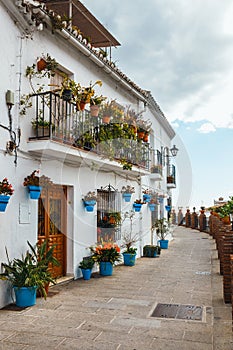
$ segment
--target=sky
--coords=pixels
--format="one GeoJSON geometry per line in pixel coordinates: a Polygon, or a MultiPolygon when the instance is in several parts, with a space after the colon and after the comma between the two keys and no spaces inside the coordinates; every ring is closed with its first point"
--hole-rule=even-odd
{"type": "Polygon", "coordinates": [[[177,169],[177,188],[174,192],[174,206],[190,207],[211,206],[220,196],[227,200],[233,193],[233,183],[232,179],[233,169],[232,155],[233,117],[233,66],[232,62],[233,52],[233,0],[130,0],[124,1],[110,0],[82,0],[82,2],[117,39],[121,43],[120,47],[112,50],[112,59],[122,72],[142,88],[150,91],[174,129],[176,133],[174,141],[180,150],[174,162],[177,169]]]}

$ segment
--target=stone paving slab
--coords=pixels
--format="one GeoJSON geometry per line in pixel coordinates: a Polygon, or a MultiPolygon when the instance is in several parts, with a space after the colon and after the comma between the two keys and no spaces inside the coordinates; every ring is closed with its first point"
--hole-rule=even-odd
{"type": "Polygon", "coordinates": [[[20,311],[0,310],[0,350],[37,350],[46,349],[119,350],[233,350],[231,310],[231,305],[224,304],[222,293],[222,276],[220,276],[215,242],[208,234],[178,226],[174,233],[174,240],[169,243],[169,249],[162,251],[160,257],[155,259],[145,258],[138,259],[134,268],[121,265],[114,268],[113,277],[100,277],[98,273],[94,273],[90,281],[79,280],[52,287],[53,295],[46,300],[38,299],[36,306],[20,311]],[[150,317],[153,311],[158,303],[203,306],[203,320],[196,321],[150,317]]]}

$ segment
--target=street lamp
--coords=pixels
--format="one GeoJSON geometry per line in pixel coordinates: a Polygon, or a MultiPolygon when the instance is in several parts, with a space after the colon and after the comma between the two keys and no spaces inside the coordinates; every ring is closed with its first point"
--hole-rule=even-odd
{"type": "Polygon", "coordinates": [[[176,157],[177,154],[179,150],[176,146],[177,145],[173,145],[173,146],[170,150],[170,151],[172,155],[172,157],[176,157]]]}

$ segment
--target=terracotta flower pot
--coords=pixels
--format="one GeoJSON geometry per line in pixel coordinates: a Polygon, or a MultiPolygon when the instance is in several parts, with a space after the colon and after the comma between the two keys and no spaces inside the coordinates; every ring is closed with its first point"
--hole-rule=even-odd
{"type": "Polygon", "coordinates": [[[37,63],[37,69],[39,72],[43,70],[47,67],[47,63],[42,57],[37,63]]]}
{"type": "Polygon", "coordinates": [[[90,113],[92,117],[98,117],[99,111],[99,106],[97,105],[90,105],[90,113]]]}
{"type": "Polygon", "coordinates": [[[109,124],[110,120],[111,117],[109,116],[103,116],[102,120],[103,122],[104,123],[109,124]]]}

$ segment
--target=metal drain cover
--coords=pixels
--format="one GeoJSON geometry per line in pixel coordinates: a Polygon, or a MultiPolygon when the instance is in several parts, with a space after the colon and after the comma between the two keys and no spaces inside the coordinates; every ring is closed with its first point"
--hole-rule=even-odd
{"type": "Polygon", "coordinates": [[[166,318],[180,319],[189,320],[202,321],[203,307],[199,306],[191,305],[171,304],[164,304],[158,303],[151,316],[153,317],[166,318]]]}

